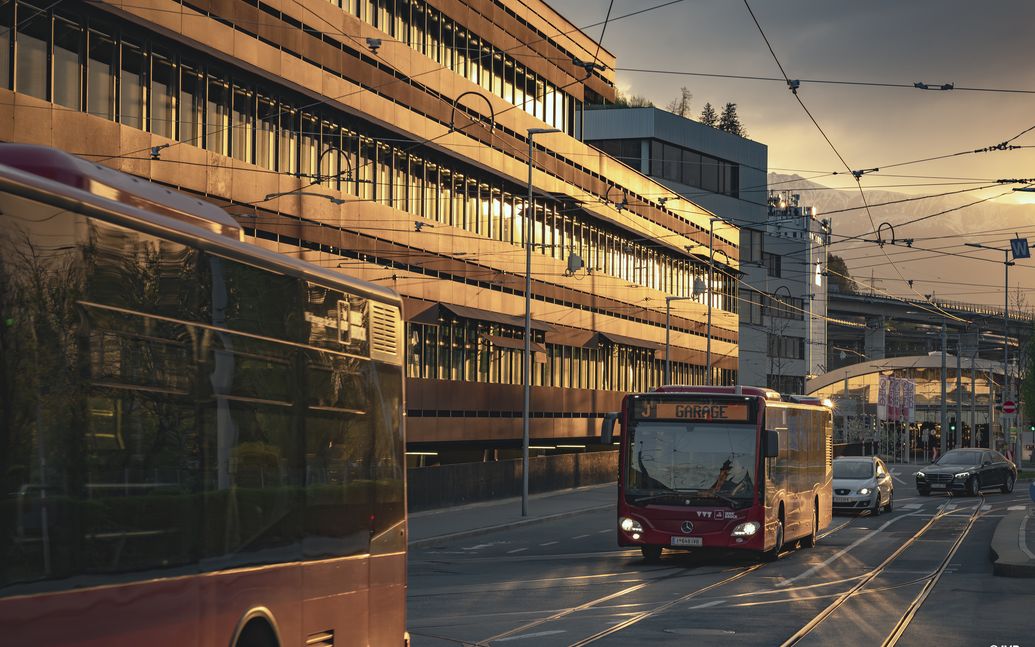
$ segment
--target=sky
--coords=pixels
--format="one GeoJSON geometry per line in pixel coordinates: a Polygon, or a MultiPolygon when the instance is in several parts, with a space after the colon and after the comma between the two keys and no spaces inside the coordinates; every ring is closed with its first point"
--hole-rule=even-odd
{"type": "MultiPolygon", "coordinates": [[[[1035,126],[1035,3],[1031,0],[873,0],[850,2],[840,0],[748,0],[788,78],[802,80],[798,95],[851,169],[868,169],[993,146],[1035,126]],[[1011,89],[1028,92],[947,91],[919,90],[910,86],[918,81],[934,86],[952,82],[958,88],[1011,89]],[[907,88],[814,83],[808,80],[906,84],[907,88]]],[[[800,175],[831,187],[856,186],[843,164],[783,82],[635,72],[631,69],[783,78],[743,0],[687,0],[626,18],[620,16],[665,3],[661,0],[614,0],[602,45],[617,57],[617,85],[623,93],[641,95],[663,108],[685,85],[693,95],[692,111],[695,118],[706,101],[717,107],[734,101],[750,138],[767,145],[770,171],[800,175]]],[[[913,193],[932,193],[980,186],[979,181],[1006,178],[1035,178],[1035,129],[1011,142],[1033,148],[963,155],[949,159],[901,166],[863,175],[862,187],[913,193]]],[[[600,39],[602,22],[612,0],[546,0],[553,7],[592,37],[600,39]]],[[[1000,201],[1031,205],[1035,240],[1035,193],[1014,192],[1000,201]]],[[[998,188],[965,194],[976,199],[1004,192],[998,188]]],[[[989,224],[974,217],[975,232],[989,224]]],[[[1031,287],[1035,292],[1035,269],[1031,270],[1031,287]]],[[[854,213],[840,218],[864,217],[854,213]]]]}

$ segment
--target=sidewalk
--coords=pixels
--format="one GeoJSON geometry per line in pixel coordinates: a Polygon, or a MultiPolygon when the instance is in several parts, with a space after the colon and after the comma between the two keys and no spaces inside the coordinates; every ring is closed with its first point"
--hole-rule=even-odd
{"type": "Polygon", "coordinates": [[[483,502],[443,509],[426,511],[411,514],[408,519],[409,537],[408,545],[410,549],[419,548],[450,540],[483,534],[494,531],[518,527],[587,512],[616,507],[617,489],[615,483],[604,484],[529,496],[527,517],[521,517],[521,497],[483,502]]]}
{"type": "Polygon", "coordinates": [[[1035,578],[1035,503],[1027,503],[1022,505],[1011,506],[997,525],[990,547],[992,555],[994,576],[1035,578]]]}

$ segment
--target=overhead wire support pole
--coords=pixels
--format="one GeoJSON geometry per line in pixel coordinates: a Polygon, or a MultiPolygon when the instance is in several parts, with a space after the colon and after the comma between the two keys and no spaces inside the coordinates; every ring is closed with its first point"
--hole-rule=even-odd
{"type": "Polygon", "coordinates": [[[522,456],[522,483],[521,512],[523,517],[528,516],[530,420],[531,356],[531,277],[533,221],[534,217],[533,198],[533,157],[534,153],[533,138],[537,134],[560,132],[560,130],[552,128],[531,128],[527,130],[528,148],[528,193],[526,206],[524,210],[525,226],[525,291],[524,296],[525,304],[523,363],[522,456]]]}
{"type": "Polygon", "coordinates": [[[706,369],[705,384],[710,387],[713,383],[712,372],[712,355],[711,351],[712,341],[712,334],[711,330],[712,326],[713,291],[714,269],[714,224],[717,218],[712,218],[709,223],[709,233],[708,284],[706,292],[708,302],[707,306],[706,345],[706,369]]]}
{"type": "Polygon", "coordinates": [[[939,456],[944,455],[947,448],[948,416],[947,407],[947,395],[946,352],[946,325],[943,320],[941,327],[941,369],[940,374],[941,390],[940,407],[941,427],[939,449],[939,456]]]}

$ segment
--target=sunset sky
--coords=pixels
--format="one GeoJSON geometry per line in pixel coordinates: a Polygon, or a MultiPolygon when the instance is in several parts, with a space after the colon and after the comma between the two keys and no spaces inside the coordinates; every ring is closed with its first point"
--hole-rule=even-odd
{"type": "MultiPolygon", "coordinates": [[[[980,3],[961,0],[929,0],[848,2],[824,0],[752,0],[750,4],[789,78],[802,80],[799,96],[852,169],[885,168],[863,177],[863,188],[911,193],[935,193],[978,186],[1002,178],[1035,178],[1035,129],[1012,142],[1032,148],[962,155],[950,159],[886,168],[894,164],[993,146],[1035,125],[1035,3],[1030,0],[996,0],[980,3]],[[904,84],[907,88],[814,83],[807,80],[904,84]],[[915,81],[934,86],[952,82],[958,88],[950,91],[914,90],[915,81]],[[1026,92],[967,91],[964,87],[1026,92]]],[[[614,0],[602,45],[617,56],[617,83],[623,92],[644,96],[663,108],[685,85],[694,95],[692,108],[695,118],[706,101],[718,107],[728,101],[735,102],[750,138],[768,145],[769,169],[781,173],[795,173],[829,186],[855,186],[851,176],[828,174],[845,168],[783,82],[637,72],[632,69],[781,78],[780,71],[742,0],[688,0],[626,18],[620,16],[660,4],[664,0],[614,0]]],[[[600,38],[602,22],[611,0],[548,0],[552,6],[593,37],[600,38]]],[[[1035,204],[1035,193],[1015,193],[1000,200],[1035,204]]],[[[976,199],[1004,191],[998,188],[965,194],[976,199]]],[[[1027,235],[1035,239],[1035,206],[1027,235]]],[[[976,232],[986,224],[975,218],[976,232]]]]}

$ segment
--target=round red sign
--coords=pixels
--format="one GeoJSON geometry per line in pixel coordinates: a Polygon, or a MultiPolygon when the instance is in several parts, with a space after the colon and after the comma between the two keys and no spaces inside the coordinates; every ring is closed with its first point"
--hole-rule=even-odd
{"type": "Polygon", "coordinates": [[[1008,414],[1012,414],[1016,412],[1016,403],[1012,401],[1005,401],[1002,406],[1002,412],[1008,414]]]}

